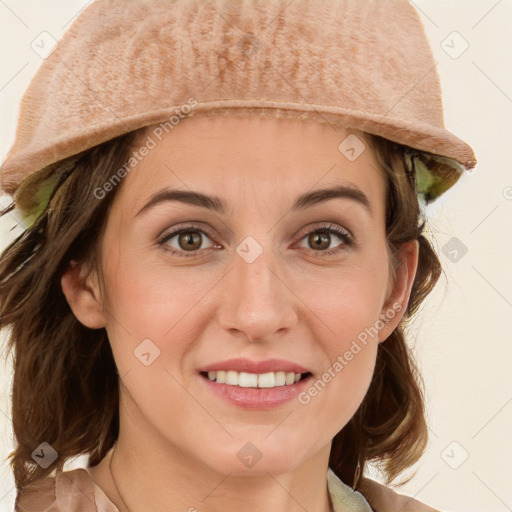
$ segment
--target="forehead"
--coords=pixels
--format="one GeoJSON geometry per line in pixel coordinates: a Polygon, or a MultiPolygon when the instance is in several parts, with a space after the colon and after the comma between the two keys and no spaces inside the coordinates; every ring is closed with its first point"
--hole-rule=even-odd
{"type": "Polygon", "coordinates": [[[343,185],[351,185],[362,190],[377,210],[385,200],[385,178],[361,132],[321,123],[296,120],[259,117],[186,118],[172,129],[158,125],[147,127],[136,140],[130,151],[145,155],[125,178],[116,200],[122,203],[123,214],[134,216],[151,196],[165,188],[192,190],[223,197],[234,206],[255,198],[275,204],[288,203],[307,190],[343,185]]]}

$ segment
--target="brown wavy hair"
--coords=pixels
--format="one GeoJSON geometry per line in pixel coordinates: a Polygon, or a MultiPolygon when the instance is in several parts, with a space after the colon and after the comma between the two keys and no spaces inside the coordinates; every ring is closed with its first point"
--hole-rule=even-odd
{"type": "MultiPolygon", "coordinates": [[[[8,456],[19,495],[23,487],[55,471],[63,471],[65,460],[80,455],[89,455],[89,466],[95,466],[102,460],[117,439],[119,428],[119,406],[118,375],[106,329],[88,329],[76,319],[62,291],[60,280],[71,259],[77,260],[102,274],[98,248],[112,202],[121,184],[114,188],[101,200],[96,199],[93,191],[104,184],[126,160],[140,130],[108,141],[81,154],[72,169],[65,174],[55,189],[46,208],[36,221],[6,248],[0,256],[0,327],[11,327],[7,349],[13,352],[12,418],[16,447],[8,456]],[[58,453],[56,461],[45,470],[33,461],[31,454],[41,442],[48,442],[58,453]]],[[[329,465],[341,480],[357,489],[367,461],[373,461],[381,468],[389,483],[418,460],[424,452],[428,439],[421,379],[402,330],[434,286],[443,270],[430,242],[422,235],[425,222],[420,223],[420,210],[413,175],[406,170],[403,146],[373,135],[362,134],[387,178],[386,221],[390,265],[395,270],[399,263],[396,256],[403,243],[417,239],[420,245],[418,266],[407,308],[401,323],[378,349],[375,371],[368,392],[352,419],[333,439],[329,465]]]]}

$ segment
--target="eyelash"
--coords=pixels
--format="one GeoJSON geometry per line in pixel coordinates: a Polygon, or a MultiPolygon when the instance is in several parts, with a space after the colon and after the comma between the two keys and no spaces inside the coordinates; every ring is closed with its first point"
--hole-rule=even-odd
{"type": "MultiPolygon", "coordinates": [[[[328,251],[313,251],[315,257],[330,256],[350,248],[356,245],[354,238],[350,235],[348,231],[342,229],[334,225],[326,224],[328,225],[321,225],[303,235],[299,241],[313,233],[320,232],[325,232],[334,234],[341,239],[344,243],[341,247],[328,251]]],[[[179,257],[196,257],[199,251],[194,251],[187,255],[184,251],[177,251],[177,250],[164,247],[165,243],[174,237],[184,232],[193,231],[199,232],[213,240],[213,238],[209,232],[203,228],[195,225],[189,225],[162,236],[158,241],[158,245],[163,247],[163,249],[179,257]]]]}

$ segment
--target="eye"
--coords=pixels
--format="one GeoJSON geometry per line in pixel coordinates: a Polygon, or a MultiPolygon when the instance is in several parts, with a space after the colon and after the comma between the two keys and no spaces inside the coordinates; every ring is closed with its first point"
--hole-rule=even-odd
{"type": "Polygon", "coordinates": [[[346,250],[356,244],[351,234],[347,231],[335,225],[322,225],[306,234],[301,240],[305,239],[310,248],[315,252],[314,256],[318,256],[333,255],[345,250],[346,250]],[[330,251],[326,251],[330,246],[333,240],[333,236],[343,242],[330,251]]]}
{"type": "MultiPolygon", "coordinates": [[[[177,256],[182,257],[196,256],[197,251],[204,249],[203,244],[203,238],[206,237],[211,240],[209,233],[205,230],[199,227],[191,225],[174,231],[163,236],[158,242],[166,250],[177,256]],[[177,239],[172,243],[171,243],[175,237],[177,239]]],[[[220,247],[213,244],[207,248],[220,247]]]]}
{"type": "MultiPolygon", "coordinates": [[[[159,239],[158,244],[174,255],[181,257],[188,257],[197,256],[199,251],[215,248],[222,248],[220,245],[213,243],[208,247],[203,247],[203,241],[204,237],[208,238],[211,242],[212,237],[206,229],[193,225],[189,225],[165,234],[159,239]]],[[[320,256],[326,256],[334,255],[355,245],[355,241],[351,234],[346,230],[335,225],[322,225],[304,235],[301,240],[305,240],[309,247],[313,252],[315,257],[320,256]],[[335,239],[338,238],[342,243],[338,244],[333,250],[327,251],[333,241],[333,234],[335,239]]]]}

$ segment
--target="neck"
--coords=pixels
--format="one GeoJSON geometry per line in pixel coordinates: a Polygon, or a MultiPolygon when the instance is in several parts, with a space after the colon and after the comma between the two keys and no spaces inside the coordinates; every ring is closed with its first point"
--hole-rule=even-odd
{"type": "Polygon", "coordinates": [[[206,509],[210,512],[224,512],[233,508],[251,512],[260,512],[263,504],[267,512],[303,512],[309,510],[332,512],[327,489],[326,472],[302,468],[279,475],[235,476],[214,471],[184,469],[181,458],[178,464],[171,463],[172,457],[165,462],[158,459],[149,461],[145,450],[141,451],[135,450],[132,443],[128,447],[120,438],[115,448],[115,455],[112,466],[117,496],[116,504],[121,512],[195,512],[206,509]]]}
{"type": "Polygon", "coordinates": [[[126,424],[121,421],[118,441],[105,460],[108,465],[113,452],[112,469],[116,504],[121,512],[196,512],[200,510],[215,512],[238,509],[248,512],[260,512],[263,507],[268,512],[302,512],[309,510],[332,512],[327,485],[327,473],[330,445],[326,446],[317,454],[291,470],[272,473],[262,470],[242,475],[210,467],[159,436],[126,424]]]}

